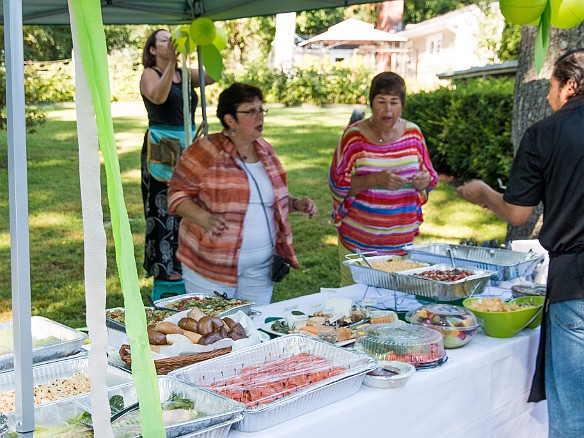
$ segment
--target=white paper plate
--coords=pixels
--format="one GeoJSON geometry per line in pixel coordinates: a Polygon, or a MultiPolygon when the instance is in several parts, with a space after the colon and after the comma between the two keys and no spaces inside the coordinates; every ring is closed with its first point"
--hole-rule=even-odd
{"type": "MultiPolygon", "coordinates": [[[[257,328],[271,335],[278,336],[284,336],[285,334],[275,331],[271,327],[275,321],[271,321],[271,322],[261,325],[257,328]]],[[[354,343],[356,339],[350,339],[344,341],[336,342],[334,345],[341,347],[349,345],[354,343]]],[[[300,334],[312,337],[318,340],[318,336],[313,335],[307,332],[301,333],[303,332],[299,332],[294,334],[300,334]]]]}

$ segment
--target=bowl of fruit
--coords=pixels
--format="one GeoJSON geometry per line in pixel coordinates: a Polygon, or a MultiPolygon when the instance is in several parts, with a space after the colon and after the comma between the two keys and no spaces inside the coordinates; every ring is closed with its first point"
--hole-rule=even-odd
{"type": "Polygon", "coordinates": [[[422,306],[407,313],[405,317],[408,322],[424,326],[435,330],[441,333],[444,339],[444,347],[448,349],[458,348],[468,344],[475,335],[482,324],[482,320],[475,315],[472,311],[456,305],[435,303],[422,306]]]}

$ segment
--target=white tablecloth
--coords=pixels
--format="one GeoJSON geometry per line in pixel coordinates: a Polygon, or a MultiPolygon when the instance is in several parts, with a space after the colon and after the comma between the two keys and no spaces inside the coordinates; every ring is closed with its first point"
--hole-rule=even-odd
{"type": "MultiPolygon", "coordinates": [[[[534,404],[527,401],[539,338],[539,329],[531,330],[526,329],[511,339],[499,339],[486,336],[481,330],[468,345],[458,349],[447,350],[448,360],[444,365],[432,370],[417,371],[403,389],[380,389],[363,386],[355,395],[259,432],[247,433],[231,430],[227,438],[330,437],[338,438],[375,437],[490,438],[534,438],[547,436],[547,407],[545,402],[534,404]]],[[[375,298],[381,300],[380,305],[398,303],[399,310],[414,308],[421,305],[408,296],[358,285],[336,289],[335,295],[356,300],[375,298]]],[[[256,308],[263,313],[253,320],[259,327],[268,316],[281,316],[293,309],[309,311],[322,309],[328,293],[319,293],[256,308]]],[[[484,294],[505,296],[509,290],[491,287],[484,294]]]]}

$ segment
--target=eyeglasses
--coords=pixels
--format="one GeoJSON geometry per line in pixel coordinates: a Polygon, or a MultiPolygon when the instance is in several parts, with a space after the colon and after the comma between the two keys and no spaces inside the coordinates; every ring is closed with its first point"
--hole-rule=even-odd
{"type": "Polygon", "coordinates": [[[268,112],[268,109],[260,108],[259,110],[253,109],[245,111],[236,111],[236,113],[241,113],[249,115],[253,117],[258,117],[260,114],[265,116],[268,112]]]}

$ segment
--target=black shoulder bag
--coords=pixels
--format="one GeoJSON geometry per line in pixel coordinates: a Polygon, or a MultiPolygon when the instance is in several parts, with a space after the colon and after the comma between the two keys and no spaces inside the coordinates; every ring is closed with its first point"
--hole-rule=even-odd
{"type": "Polygon", "coordinates": [[[239,159],[240,158],[246,172],[254,182],[259,195],[267,225],[270,240],[274,249],[274,253],[272,258],[271,273],[271,279],[275,282],[279,282],[283,280],[290,271],[290,264],[281,256],[275,253],[275,244],[272,238],[269,221],[261,192],[258,184],[255,178],[248,168],[245,162],[238,152],[239,159]]]}

